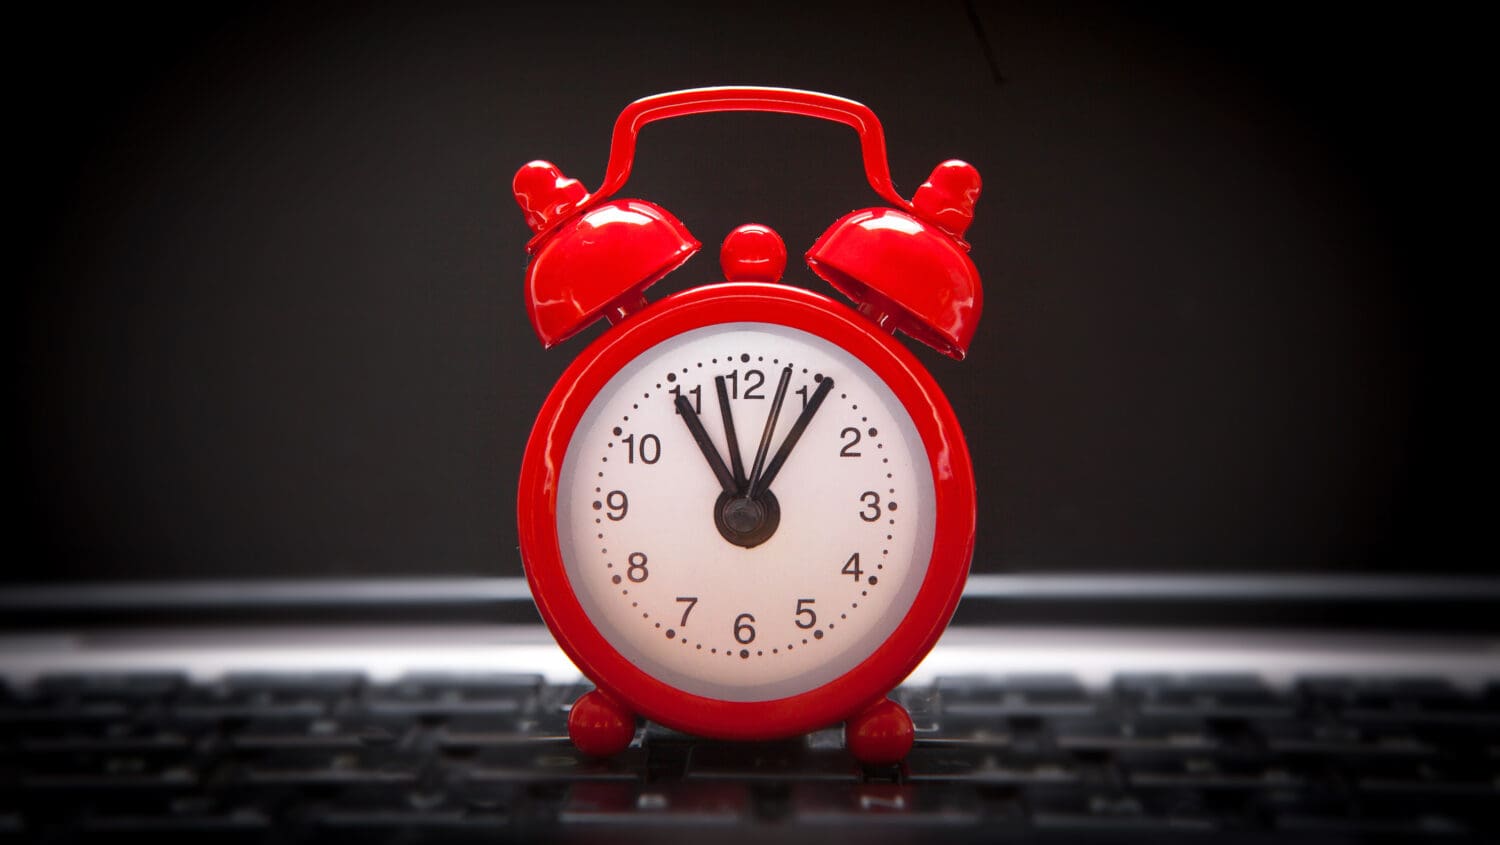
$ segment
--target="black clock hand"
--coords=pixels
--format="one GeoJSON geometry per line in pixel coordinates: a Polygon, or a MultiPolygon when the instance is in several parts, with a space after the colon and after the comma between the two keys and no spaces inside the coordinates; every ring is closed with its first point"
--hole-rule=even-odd
{"type": "Polygon", "coordinates": [[[792,373],[792,366],[787,366],[782,372],[778,386],[774,395],[752,470],[747,491],[748,498],[755,499],[766,486],[761,478],[775,428],[792,373]]]}
{"type": "Polygon", "coordinates": [[[749,494],[752,498],[769,487],[820,406],[833,387],[833,380],[826,376],[821,381],[802,412],[794,423],[776,454],[759,479],[759,489],[753,483],[749,494]]]}
{"type": "Polygon", "coordinates": [[[729,496],[737,495],[739,487],[711,441],[689,399],[684,395],[679,395],[675,401],[675,405],[723,489],[729,496]]]}
{"type": "Polygon", "coordinates": [[[717,376],[715,381],[721,414],[724,426],[733,474],[737,487],[736,491],[745,489],[746,479],[740,449],[730,407],[724,376],[717,376]]]}

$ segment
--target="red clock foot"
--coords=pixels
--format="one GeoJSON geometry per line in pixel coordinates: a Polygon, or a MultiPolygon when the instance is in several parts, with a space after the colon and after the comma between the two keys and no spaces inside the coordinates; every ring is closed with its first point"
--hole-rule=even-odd
{"type": "Polygon", "coordinates": [[[914,728],[910,717],[903,707],[887,699],[883,699],[846,722],[845,733],[846,746],[856,759],[865,764],[889,764],[901,761],[912,747],[914,739],[914,728]]]}
{"type": "Polygon", "coordinates": [[[635,730],[635,715],[596,689],[585,694],[575,701],[569,714],[568,727],[570,737],[575,746],[584,754],[595,757],[608,757],[619,753],[626,749],[633,738],[635,730]]]}

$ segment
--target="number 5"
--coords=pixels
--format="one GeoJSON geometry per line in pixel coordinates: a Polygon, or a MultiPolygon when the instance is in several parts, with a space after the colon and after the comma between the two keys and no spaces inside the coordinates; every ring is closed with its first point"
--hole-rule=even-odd
{"type": "Polygon", "coordinates": [[[813,609],[807,605],[812,605],[816,601],[813,599],[798,599],[796,614],[798,618],[795,623],[799,629],[812,629],[816,624],[816,615],[813,609]],[[806,621],[800,618],[806,616],[806,621]]]}

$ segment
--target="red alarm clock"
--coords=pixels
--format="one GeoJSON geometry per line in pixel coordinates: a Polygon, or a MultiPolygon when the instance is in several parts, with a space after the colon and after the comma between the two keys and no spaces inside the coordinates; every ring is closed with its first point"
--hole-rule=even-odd
{"type": "Polygon", "coordinates": [[[539,412],[524,455],[519,488],[519,546],[538,609],[560,646],[597,687],[572,705],[569,735],[582,752],[605,757],[629,746],[640,716],[687,733],[739,741],[785,737],[844,722],[847,748],[863,763],[898,762],[913,744],[913,724],[904,709],[886,697],[926,655],[951,618],[966,579],[975,531],[975,494],[969,455],[954,412],[929,373],[892,335],[898,330],[958,360],[964,356],[982,308],[981,284],[963,237],[981,186],[976,169],[960,161],[943,162],[909,202],[891,184],[880,123],[867,106],[807,90],[725,87],[671,92],[630,103],[616,122],[605,181],[593,194],[545,161],[530,162],[514,178],[515,195],[533,231],[526,283],[528,314],[545,347],[555,346],[602,316],[613,325],[569,366],[539,412]],[[638,129],[661,118],[724,111],[782,112],[841,122],[857,129],[869,183],[891,205],[852,212],[835,223],[806,254],[809,267],[858,307],[779,282],[787,257],[779,235],[762,225],[741,226],[726,238],[720,258],[726,282],[696,287],[647,305],[643,292],[701,247],[675,216],[648,201],[610,198],[629,177],[638,129]]]}

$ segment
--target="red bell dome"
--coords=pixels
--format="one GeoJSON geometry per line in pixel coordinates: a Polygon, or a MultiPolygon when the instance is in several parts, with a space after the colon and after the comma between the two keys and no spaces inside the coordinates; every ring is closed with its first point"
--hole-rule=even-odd
{"type": "Polygon", "coordinates": [[[899,330],[953,358],[964,359],[982,311],[982,284],[961,236],[972,218],[980,187],[978,173],[964,162],[950,161],[939,165],[913,198],[912,212],[887,207],[855,211],[838,220],[813,246],[806,256],[810,269],[858,304],[860,312],[889,330],[899,330]]]}
{"type": "Polygon", "coordinates": [[[570,203],[580,203],[574,181],[566,179],[546,162],[534,162],[522,168],[515,182],[517,200],[540,235],[528,246],[533,256],[526,273],[526,302],[531,323],[545,347],[551,347],[571,337],[601,317],[619,319],[644,304],[643,291],[691,257],[702,246],[675,216],[651,202],[627,199],[609,201],[559,219],[559,215],[571,214],[570,203]]]}

